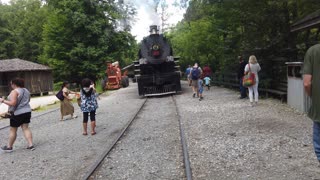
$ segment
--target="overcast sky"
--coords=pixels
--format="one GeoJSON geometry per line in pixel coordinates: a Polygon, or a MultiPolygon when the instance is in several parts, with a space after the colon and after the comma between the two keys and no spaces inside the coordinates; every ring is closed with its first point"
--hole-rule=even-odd
{"type": "MultiPolygon", "coordinates": [[[[132,29],[131,31],[138,41],[141,41],[143,37],[147,36],[149,33],[149,26],[152,25],[160,25],[160,16],[156,17],[157,15],[153,11],[152,4],[153,0],[130,0],[130,2],[134,3],[137,8],[138,13],[136,17],[136,22],[132,25],[132,29]]],[[[168,21],[169,24],[174,25],[179,21],[182,20],[185,10],[177,7],[172,6],[172,3],[176,0],[166,0],[167,4],[169,4],[168,11],[170,15],[168,21]]],[[[0,1],[4,3],[7,3],[11,0],[0,0],[0,1]]]]}
{"type": "MultiPolygon", "coordinates": [[[[141,4],[136,4],[138,13],[136,17],[137,21],[133,24],[131,32],[135,36],[138,41],[142,40],[143,37],[149,35],[149,26],[152,25],[158,25],[158,27],[161,23],[160,20],[160,16],[159,16],[153,12],[153,8],[145,5],[147,3],[139,3],[141,4]]],[[[175,1],[173,0],[166,0],[169,5],[167,12],[168,10],[169,17],[168,22],[170,25],[174,25],[181,20],[182,20],[185,9],[181,9],[177,7],[175,7],[171,4],[175,1]]],[[[147,1],[151,1],[149,0],[134,0],[131,2],[140,1],[140,2],[147,1]]]]}

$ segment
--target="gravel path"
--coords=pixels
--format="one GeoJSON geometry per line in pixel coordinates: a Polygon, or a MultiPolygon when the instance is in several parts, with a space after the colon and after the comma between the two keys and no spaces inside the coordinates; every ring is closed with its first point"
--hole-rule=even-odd
{"type": "MultiPolygon", "coordinates": [[[[142,99],[138,98],[136,86],[133,85],[128,88],[119,90],[115,93],[99,101],[100,106],[97,112],[97,133],[94,137],[90,135],[86,136],[82,136],[82,115],[76,106],[76,113],[80,116],[76,119],[59,122],[60,112],[56,111],[40,117],[32,119],[31,127],[33,134],[36,147],[36,151],[29,151],[25,149],[26,143],[22,135],[21,129],[18,132],[18,137],[14,146],[14,152],[0,154],[1,163],[0,166],[0,179],[30,179],[34,180],[41,179],[80,179],[96,159],[112,142],[116,136],[117,132],[121,130],[143,101],[142,99]]],[[[0,131],[0,141],[1,145],[6,144],[8,135],[8,129],[0,131]]]]}
{"type": "MultiPolygon", "coordinates": [[[[250,107],[248,100],[238,100],[238,92],[213,86],[210,91],[204,91],[204,101],[191,97],[192,93],[189,87],[183,82],[183,93],[176,98],[186,135],[193,177],[196,180],[208,179],[213,180],[235,179],[310,180],[320,179],[320,170],[313,151],[312,142],[312,122],[303,114],[299,113],[276,100],[269,99],[260,101],[257,107],[250,107]]],[[[100,108],[97,113],[97,136],[82,136],[82,117],[77,106],[76,111],[80,118],[59,122],[59,111],[52,112],[45,115],[32,119],[31,127],[33,132],[36,151],[25,151],[26,144],[20,129],[13,153],[0,154],[0,179],[56,179],[80,179],[101,154],[113,141],[117,134],[138,109],[143,100],[138,97],[136,84],[131,84],[129,88],[121,89],[99,101],[100,108]]],[[[127,133],[105,161],[95,179],[185,179],[184,173],[178,123],[174,106],[170,97],[151,98],[142,112],[127,133]]],[[[0,145],[7,143],[8,129],[0,131],[0,145]]]]}
{"type": "Polygon", "coordinates": [[[98,172],[95,179],[110,179],[114,180],[121,179],[130,179],[134,180],[139,179],[184,179],[185,175],[184,173],[182,151],[180,140],[179,125],[174,104],[171,95],[159,98],[151,98],[147,100],[146,104],[126,134],[109,155],[98,172]]]}
{"type": "Polygon", "coordinates": [[[214,87],[209,91],[204,90],[204,101],[200,101],[191,97],[192,94],[191,89],[184,84],[184,94],[176,97],[184,124],[189,150],[190,161],[194,179],[215,179],[219,180],[226,179],[271,179],[278,180],[280,179],[291,180],[313,179],[320,178],[320,168],[313,152],[312,139],[312,121],[302,114],[290,108],[286,104],[282,104],[277,100],[268,99],[260,101],[257,107],[250,107],[248,99],[239,101],[237,92],[219,87],[214,87]]]}

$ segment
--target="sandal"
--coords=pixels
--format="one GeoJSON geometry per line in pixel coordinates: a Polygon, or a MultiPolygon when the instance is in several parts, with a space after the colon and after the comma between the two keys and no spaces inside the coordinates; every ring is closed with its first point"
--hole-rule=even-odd
{"type": "Polygon", "coordinates": [[[95,135],[96,133],[97,132],[92,132],[91,135],[95,135]]]}
{"type": "Polygon", "coordinates": [[[88,135],[88,133],[83,133],[84,136],[88,135]]]}

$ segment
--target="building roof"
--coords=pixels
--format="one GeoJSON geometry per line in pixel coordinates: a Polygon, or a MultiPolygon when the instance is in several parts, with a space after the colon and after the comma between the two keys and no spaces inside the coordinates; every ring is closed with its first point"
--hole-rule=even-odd
{"type": "Polygon", "coordinates": [[[315,28],[316,27],[320,27],[320,10],[318,10],[308,15],[302,19],[298,21],[291,26],[291,32],[295,32],[300,31],[307,29],[315,28]]]}
{"type": "Polygon", "coordinates": [[[50,71],[51,69],[50,67],[36,63],[24,60],[23,60],[16,58],[17,59],[12,59],[0,60],[0,72],[6,72],[23,71],[40,71],[38,70],[45,71],[50,71]]]}

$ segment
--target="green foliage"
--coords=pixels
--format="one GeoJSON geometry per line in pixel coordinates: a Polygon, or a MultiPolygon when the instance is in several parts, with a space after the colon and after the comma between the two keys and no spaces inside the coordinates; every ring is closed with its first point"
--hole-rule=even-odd
{"type": "Polygon", "coordinates": [[[103,92],[103,88],[101,83],[98,83],[102,81],[102,79],[101,79],[98,81],[97,82],[95,85],[95,88],[97,93],[102,93],[103,92]]]}
{"type": "Polygon", "coordinates": [[[57,82],[55,83],[54,84],[54,91],[58,91],[61,90],[61,89],[63,82],[57,82]]]}
{"type": "Polygon", "coordinates": [[[91,0],[49,0],[45,1],[37,0],[12,0],[9,5],[4,5],[0,3],[0,59],[19,58],[38,62],[50,66],[53,70],[55,82],[66,80],[79,83],[81,79],[87,77],[94,80],[104,76],[105,68],[105,61],[109,60],[114,61],[118,60],[122,66],[129,64],[135,58],[137,51],[137,45],[133,36],[129,32],[131,27],[127,27],[122,31],[117,26],[117,21],[124,18],[130,19],[135,13],[134,9],[126,10],[120,9],[126,7],[118,6],[114,0],[103,1],[91,0]]]}
{"type": "Polygon", "coordinates": [[[0,4],[0,55],[0,59],[6,59],[18,57],[22,59],[26,59],[32,61],[36,61],[42,50],[40,43],[42,39],[41,35],[42,33],[42,27],[46,20],[47,10],[40,0],[18,0],[14,1],[11,1],[11,5],[4,5],[0,4]]]}
{"type": "MultiPolygon", "coordinates": [[[[246,61],[251,54],[255,54],[264,71],[263,78],[271,78],[284,77],[283,72],[273,69],[275,65],[274,61],[276,57],[282,57],[286,61],[290,61],[294,59],[299,59],[295,55],[303,54],[308,46],[305,43],[305,34],[294,34],[290,32],[291,25],[298,20],[320,8],[320,1],[298,0],[258,0],[204,0],[200,1],[196,0],[190,0],[184,19],[173,28],[167,35],[173,45],[173,49],[175,53],[181,56],[181,65],[184,69],[188,64],[192,64],[197,61],[202,65],[209,63],[214,71],[225,72],[235,72],[238,64],[238,55],[242,55],[246,61]],[[297,50],[295,44],[299,45],[297,50]],[[299,53],[291,53],[297,51],[299,53]]],[[[315,37],[318,31],[311,31],[310,37],[315,37]]],[[[284,62],[280,62],[280,66],[284,66],[284,62]]]]}

